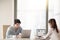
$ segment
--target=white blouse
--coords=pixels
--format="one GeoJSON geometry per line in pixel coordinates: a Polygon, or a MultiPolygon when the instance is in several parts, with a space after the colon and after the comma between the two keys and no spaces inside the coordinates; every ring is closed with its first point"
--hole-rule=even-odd
{"type": "Polygon", "coordinates": [[[60,33],[57,33],[55,29],[51,28],[48,32],[46,36],[43,36],[44,40],[45,39],[49,37],[50,37],[50,40],[60,40],[60,33]]]}

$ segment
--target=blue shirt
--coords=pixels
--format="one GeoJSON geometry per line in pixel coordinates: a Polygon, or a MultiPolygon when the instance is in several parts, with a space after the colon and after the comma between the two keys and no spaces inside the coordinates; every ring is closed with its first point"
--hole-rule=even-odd
{"type": "Polygon", "coordinates": [[[6,34],[6,38],[9,38],[13,36],[11,35],[17,35],[22,32],[22,28],[20,26],[15,32],[15,30],[14,26],[9,26],[11,27],[8,27],[6,34]]]}

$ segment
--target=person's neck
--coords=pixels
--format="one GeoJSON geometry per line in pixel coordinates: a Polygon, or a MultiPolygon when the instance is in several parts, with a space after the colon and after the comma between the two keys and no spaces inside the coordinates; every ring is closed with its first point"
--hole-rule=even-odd
{"type": "Polygon", "coordinates": [[[15,31],[17,31],[19,29],[15,27],[15,31]]]}

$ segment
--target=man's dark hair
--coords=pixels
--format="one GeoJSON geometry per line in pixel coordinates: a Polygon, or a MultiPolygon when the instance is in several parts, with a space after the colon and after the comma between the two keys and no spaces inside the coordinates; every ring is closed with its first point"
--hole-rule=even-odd
{"type": "Polygon", "coordinates": [[[21,24],[21,21],[18,19],[14,19],[14,24],[19,23],[21,24]]]}

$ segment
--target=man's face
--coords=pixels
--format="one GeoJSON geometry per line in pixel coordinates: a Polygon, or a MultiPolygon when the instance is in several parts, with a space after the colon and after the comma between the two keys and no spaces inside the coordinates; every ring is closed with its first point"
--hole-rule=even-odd
{"type": "Polygon", "coordinates": [[[16,23],[15,26],[15,28],[19,28],[20,27],[20,23],[16,23]]]}

